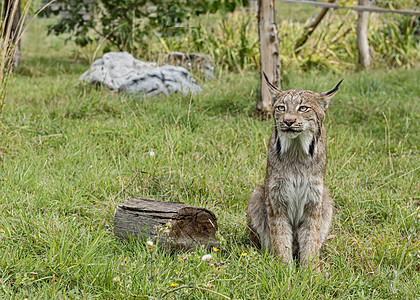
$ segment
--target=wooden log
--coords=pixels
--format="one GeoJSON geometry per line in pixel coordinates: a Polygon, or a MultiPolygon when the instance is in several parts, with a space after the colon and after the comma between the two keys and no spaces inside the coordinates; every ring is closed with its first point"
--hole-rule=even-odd
{"type": "Polygon", "coordinates": [[[184,205],[180,203],[159,201],[142,197],[142,198],[129,199],[118,205],[114,218],[114,231],[115,235],[127,240],[131,238],[140,238],[144,240],[150,240],[162,247],[169,250],[188,250],[203,245],[207,247],[218,247],[218,241],[215,234],[218,229],[217,220],[214,213],[204,208],[184,205]]]}

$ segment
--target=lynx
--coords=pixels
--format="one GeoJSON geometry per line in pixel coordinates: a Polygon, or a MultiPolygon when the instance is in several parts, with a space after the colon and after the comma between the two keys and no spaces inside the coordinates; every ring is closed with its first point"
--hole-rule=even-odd
{"type": "Polygon", "coordinates": [[[264,72],[264,76],[272,98],[272,113],[274,125],[269,142],[267,164],[264,185],[256,187],[249,200],[247,212],[247,220],[251,241],[266,251],[277,253],[282,262],[291,263],[295,257],[302,266],[307,266],[311,263],[316,267],[319,262],[319,252],[331,226],[333,209],[333,202],[325,185],[326,157],[326,135],[324,125],[325,113],[330,100],[337,92],[342,80],[331,91],[320,93],[304,90],[281,90],[272,85],[264,72]]]}

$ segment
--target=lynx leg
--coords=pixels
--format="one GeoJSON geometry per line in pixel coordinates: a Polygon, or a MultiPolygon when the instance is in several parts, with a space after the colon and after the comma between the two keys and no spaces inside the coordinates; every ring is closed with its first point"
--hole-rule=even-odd
{"type": "Polygon", "coordinates": [[[324,243],[330,229],[332,221],[333,206],[333,202],[331,198],[329,196],[327,192],[325,192],[323,197],[322,218],[320,232],[320,247],[321,247],[323,243],[324,243]]]}
{"type": "Polygon", "coordinates": [[[280,259],[285,263],[292,262],[292,251],[293,235],[292,228],[290,224],[284,207],[278,208],[275,214],[271,206],[272,205],[268,205],[268,222],[269,226],[273,250],[276,251],[280,259]]]}
{"type": "Polygon", "coordinates": [[[298,236],[299,252],[299,256],[300,264],[304,267],[308,266],[311,261],[315,265],[317,265],[319,260],[320,238],[322,203],[318,202],[319,203],[310,204],[306,206],[302,219],[303,221],[300,225],[297,232],[298,236]]]}
{"type": "Polygon", "coordinates": [[[260,247],[265,251],[271,251],[271,244],[268,224],[267,215],[265,204],[265,197],[264,186],[257,186],[254,191],[251,195],[248,203],[247,214],[247,222],[251,240],[253,244],[260,247]]]}

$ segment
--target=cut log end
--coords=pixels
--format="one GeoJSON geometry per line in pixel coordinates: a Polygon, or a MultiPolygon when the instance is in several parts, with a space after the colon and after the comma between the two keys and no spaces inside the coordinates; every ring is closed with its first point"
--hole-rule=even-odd
{"type": "Polygon", "coordinates": [[[211,247],[218,247],[218,241],[215,235],[218,228],[216,216],[210,211],[204,208],[184,205],[184,204],[172,202],[163,202],[146,198],[128,199],[119,205],[115,214],[114,221],[114,231],[115,235],[127,240],[134,238],[139,238],[145,240],[151,240],[159,245],[169,250],[186,250],[195,248],[200,246],[211,247]]]}

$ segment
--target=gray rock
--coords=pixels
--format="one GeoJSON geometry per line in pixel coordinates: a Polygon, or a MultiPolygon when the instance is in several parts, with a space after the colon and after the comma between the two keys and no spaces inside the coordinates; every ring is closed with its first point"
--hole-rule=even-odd
{"type": "Polygon", "coordinates": [[[110,52],[103,55],[103,57],[95,60],[90,69],[88,70],[80,76],[79,81],[86,81],[95,84],[101,83],[114,90],[118,90],[122,84],[148,70],[150,70],[156,67],[156,63],[151,63],[143,62],[134,58],[132,55],[126,52],[110,52]]]}
{"type": "Polygon", "coordinates": [[[165,56],[163,60],[163,64],[167,64],[172,65],[181,66],[187,69],[201,72],[203,76],[203,79],[208,80],[212,80],[214,77],[214,64],[212,59],[209,55],[198,53],[191,53],[171,52],[165,56]]]}
{"type": "Polygon", "coordinates": [[[195,94],[201,91],[201,88],[192,77],[190,73],[184,67],[170,66],[164,66],[145,71],[123,83],[120,87],[119,91],[131,94],[138,93],[148,96],[155,95],[162,93],[167,95],[174,92],[179,92],[185,95],[189,93],[195,94]]]}
{"type": "Polygon", "coordinates": [[[201,87],[196,82],[185,68],[181,67],[170,66],[156,67],[156,63],[151,63],[143,62],[134,58],[131,54],[124,52],[110,52],[105,54],[102,58],[95,60],[90,69],[80,76],[79,81],[86,81],[95,84],[104,84],[110,89],[132,94],[139,93],[148,96],[163,93],[167,95],[174,92],[180,92],[185,95],[189,93],[197,93],[201,91],[201,87]]]}

